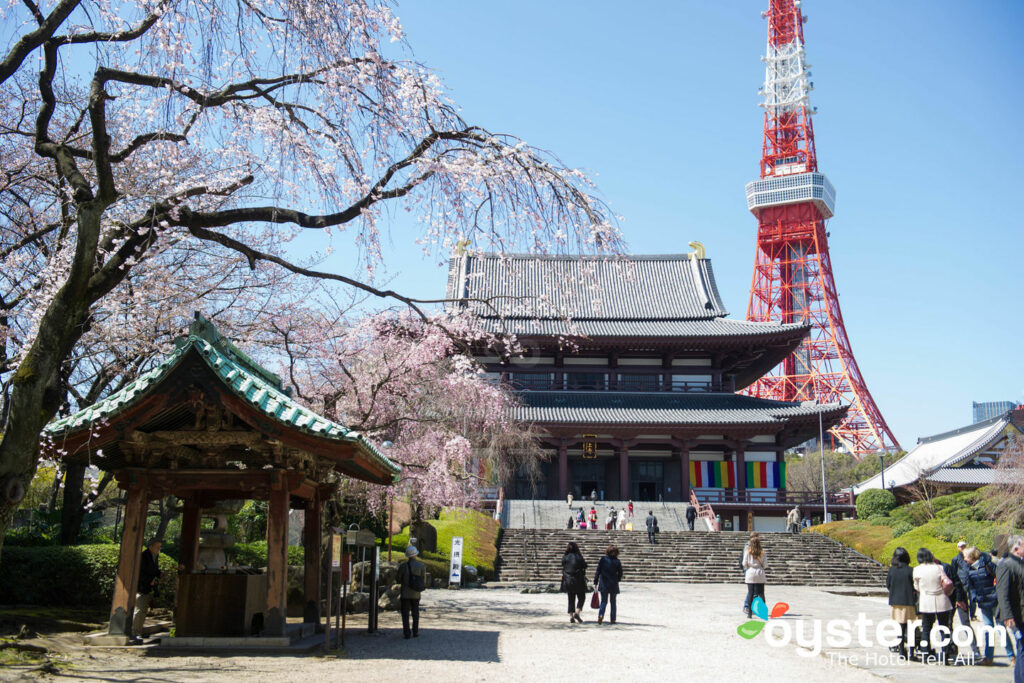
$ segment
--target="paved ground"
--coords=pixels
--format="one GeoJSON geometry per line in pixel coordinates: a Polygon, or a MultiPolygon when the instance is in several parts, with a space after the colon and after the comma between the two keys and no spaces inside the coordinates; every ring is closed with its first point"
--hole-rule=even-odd
{"type": "MultiPolygon", "coordinates": [[[[487,680],[536,681],[556,679],[596,681],[650,681],[659,680],[726,681],[756,678],[760,681],[864,681],[880,676],[901,680],[1012,681],[1005,655],[996,659],[1001,666],[964,668],[893,663],[885,647],[830,649],[816,655],[795,644],[773,647],[764,633],[746,641],[735,630],[745,620],[740,610],[744,585],[624,584],[617,625],[596,625],[596,611],[586,608],[584,625],[569,625],[565,611],[565,597],[560,594],[523,594],[511,589],[426,592],[421,638],[404,641],[397,614],[382,614],[380,634],[350,631],[346,649],[328,656],[158,656],[136,649],[83,648],[70,653],[69,665],[48,680],[85,681],[300,681],[304,683],[352,676],[366,680],[487,680]]],[[[784,600],[791,608],[781,620],[795,632],[802,621],[806,633],[831,618],[883,620],[889,612],[883,598],[835,595],[816,588],[768,586],[768,605],[784,600]]],[[[22,673],[12,669],[0,672],[0,678],[15,679],[22,673]]],[[[775,624],[772,631],[781,637],[782,626],[775,624]]],[[[365,628],[365,616],[353,621],[365,628]]]]}

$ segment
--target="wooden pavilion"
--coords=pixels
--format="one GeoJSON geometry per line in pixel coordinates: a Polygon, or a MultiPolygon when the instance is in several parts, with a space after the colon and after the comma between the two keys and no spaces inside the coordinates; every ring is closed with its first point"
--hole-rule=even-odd
{"type": "MultiPolygon", "coordinates": [[[[113,472],[120,487],[126,490],[126,511],[109,625],[109,635],[130,637],[148,502],[172,494],[185,501],[181,528],[179,589],[191,576],[198,578],[209,573],[197,571],[201,512],[222,500],[255,499],[269,501],[267,522],[268,564],[265,579],[249,586],[249,595],[213,590],[192,590],[192,599],[179,594],[178,617],[204,608],[197,603],[246,599],[263,610],[262,636],[283,636],[286,626],[288,515],[291,508],[305,509],[305,546],[304,594],[306,621],[319,621],[322,559],[321,505],[333,493],[339,474],[378,484],[391,484],[401,470],[360,434],[303,407],[284,390],[280,379],[254,362],[198,315],[186,335],[175,340],[176,350],[163,363],[101,402],[50,424],[43,433],[44,449],[49,456],[70,462],[83,462],[113,472]],[[266,587],[265,595],[252,595],[252,586],[266,587]]],[[[222,635],[251,635],[248,624],[222,635]]]]}

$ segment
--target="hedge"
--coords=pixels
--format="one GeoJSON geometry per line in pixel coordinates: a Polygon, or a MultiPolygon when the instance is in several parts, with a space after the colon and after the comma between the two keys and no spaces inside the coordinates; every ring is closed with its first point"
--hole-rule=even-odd
{"type": "MultiPolygon", "coordinates": [[[[17,604],[110,607],[119,556],[119,546],[111,544],[94,545],[27,547],[4,547],[0,559],[0,604],[17,604]]],[[[159,584],[160,594],[155,603],[159,607],[173,604],[177,573],[177,561],[163,553],[159,557],[159,566],[164,572],[159,584]]]]}
{"type": "MultiPolygon", "coordinates": [[[[230,565],[263,568],[267,566],[268,549],[265,541],[236,544],[224,551],[230,565]]],[[[288,546],[288,564],[292,566],[304,566],[305,551],[303,546],[288,546]]]]}
{"type": "Polygon", "coordinates": [[[887,490],[877,489],[869,489],[858,495],[856,501],[857,518],[868,519],[876,515],[886,515],[892,510],[897,507],[897,502],[893,493],[887,490]]]}

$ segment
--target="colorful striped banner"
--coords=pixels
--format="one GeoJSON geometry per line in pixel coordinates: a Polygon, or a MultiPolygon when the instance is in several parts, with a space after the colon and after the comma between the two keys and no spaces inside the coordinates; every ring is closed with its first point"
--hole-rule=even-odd
{"type": "Polygon", "coordinates": [[[785,470],[786,464],[782,462],[746,462],[746,488],[785,488],[785,470]]]}
{"type": "Polygon", "coordinates": [[[690,486],[694,488],[735,488],[736,482],[734,463],[730,461],[690,461],[690,486]]]}

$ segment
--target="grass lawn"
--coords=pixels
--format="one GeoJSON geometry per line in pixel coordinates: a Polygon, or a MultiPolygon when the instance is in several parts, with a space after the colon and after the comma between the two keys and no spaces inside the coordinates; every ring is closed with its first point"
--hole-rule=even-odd
{"type": "Polygon", "coordinates": [[[937,558],[948,563],[957,552],[956,543],[935,537],[934,533],[937,519],[894,538],[890,526],[874,525],[862,520],[845,520],[811,527],[810,530],[823,534],[887,566],[889,565],[894,550],[898,547],[903,547],[909,552],[913,564],[916,564],[916,554],[919,548],[927,546],[937,558]]]}
{"type": "MultiPolygon", "coordinates": [[[[436,530],[438,551],[434,553],[423,553],[422,559],[434,577],[446,577],[450,566],[451,541],[453,537],[462,536],[464,545],[463,565],[474,565],[482,575],[490,579],[494,577],[494,568],[497,552],[496,546],[500,529],[500,523],[489,515],[474,510],[456,509],[445,509],[438,520],[428,520],[436,530]]],[[[403,552],[408,545],[409,527],[404,527],[401,532],[393,536],[392,547],[395,552],[403,552]]],[[[386,553],[386,538],[381,553],[386,553]]],[[[401,555],[396,560],[405,559],[401,555]]]]}
{"type": "Polygon", "coordinates": [[[863,554],[887,565],[892,551],[885,555],[887,544],[894,540],[892,534],[892,530],[889,526],[874,525],[862,520],[845,520],[810,527],[810,531],[817,532],[829,537],[863,554]]]}

